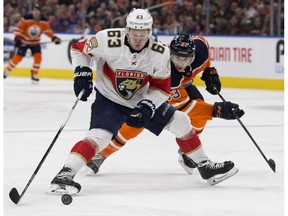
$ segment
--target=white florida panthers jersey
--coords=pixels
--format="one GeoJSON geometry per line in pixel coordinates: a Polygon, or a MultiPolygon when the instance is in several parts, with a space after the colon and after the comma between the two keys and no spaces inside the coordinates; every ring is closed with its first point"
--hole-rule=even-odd
{"type": "Polygon", "coordinates": [[[98,32],[96,35],[72,45],[71,54],[73,67],[82,66],[92,67],[91,61],[96,61],[96,86],[100,93],[110,100],[127,107],[133,108],[143,99],[151,100],[157,108],[168,99],[170,92],[170,71],[169,50],[167,46],[158,41],[151,35],[148,45],[140,52],[132,53],[129,48],[125,43],[126,30],[123,28],[116,29],[108,29],[98,32]]]}

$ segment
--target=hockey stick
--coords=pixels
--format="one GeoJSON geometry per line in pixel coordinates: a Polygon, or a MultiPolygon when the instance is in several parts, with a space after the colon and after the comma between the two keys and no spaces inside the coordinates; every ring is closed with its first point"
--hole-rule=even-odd
{"type": "Polygon", "coordinates": [[[82,90],[79,94],[69,114],[64,122],[61,126],[53,140],[47,150],[37,167],[29,180],[21,194],[22,195],[20,195],[15,187],[10,190],[9,195],[10,199],[16,204],[18,204],[20,200],[23,196],[33,180],[36,175],[41,167],[44,161],[48,155],[52,148],[59,136],[66,124],[70,118],[77,104],[84,93],[86,89],[82,89],[82,90]]]}
{"type": "MultiPolygon", "coordinates": [[[[76,39],[72,39],[73,42],[73,40],[77,41],[76,40],[78,41],[86,37],[87,35],[88,33],[89,35],[90,29],[89,28],[85,28],[82,34],[81,38],[76,39]]],[[[45,42],[40,42],[40,45],[45,44],[54,43],[54,41],[43,41],[45,42]]],[[[70,39],[66,39],[68,40],[61,40],[61,44],[63,42],[69,42],[72,40],[70,39]]]]}
{"type": "Polygon", "coordinates": [[[82,39],[86,37],[90,32],[90,29],[89,28],[85,28],[82,34],[82,37],[79,39],[82,39]]]}
{"type": "MultiPolygon", "coordinates": [[[[237,120],[245,131],[255,145],[258,150],[261,154],[270,167],[275,174],[276,170],[276,164],[274,160],[272,159],[270,159],[268,160],[265,155],[257,144],[256,141],[255,141],[250,133],[243,123],[235,113],[234,111],[233,113],[237,120]]],[[[216,88],[214,87],[215,92],[216,92],[223,102],[227,102],[226,101],[216,88]]]]}
{"type": "MultiPolygon", "coordinates": [[[[40,45],[49,44],[50,43],[54,43],[54,41],[43,41],[45,42],[40,42],[40,45]]],[[[67,40],[69,39],[65,40],[61,40],[61,44],[63,42],[69,42],[70,40],[71,39],[67,40]]]]}
{"type": "Polygon", "coordinates": [[[79,41],[83,39],[87,36],[88,33],[89,35],[90,30],[91,29],[87,28],[83,31],[82,37],[78,39],[73,39],[69,42],[67,52],[69,62],[72,64],[72,59],[70,49],[71,51],[71,47],[73,43],[77,43],[79,41]]]}
{"type": "Polygon", "coordinates": [[[18,53],[19,47],[15,47],[14,50],[14,55],[16,55],[18,53]]]}

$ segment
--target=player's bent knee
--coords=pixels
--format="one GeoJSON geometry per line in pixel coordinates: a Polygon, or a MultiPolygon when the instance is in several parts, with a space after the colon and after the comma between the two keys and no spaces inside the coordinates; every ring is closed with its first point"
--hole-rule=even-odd
{"type": "Polygon", "coordinates": [[[96,148],[93,144],[93,143],[87,140],[81,140],[75,144],[71,150],[70,154],[76,155],[82,159],[85,163],[85,164],[90,161],[95,154],[96,152],[96,148]]]}
{"type": "Polygon", "coordinates": [[[111,140],[113,136],[113,134],[109,131],[103,129],[97,128],[96,129],[92,129],[88,132],[87,132],[85,136],[85,140],[89,141],[90,142],[96,147],[98,153],[99,152],[103,150],[103,149],[107,147],[107,146],[111,140]]]}
{"type": "Polygon", "coordinates": [[[189,117],[184,113],[180,111],[176,110],[170,122],[165,128],[166,129],[172,133],[178,138],[180,138],[184,136],[189,133],[192,129],[192,128],[189,117]]]}
{"type": "Polygon", "coordinates": [[[36,53],[33,55],[34,59],[35,63],[36,63],[40,64],[42,61],[42,57],[41,53],[36,53]]]}

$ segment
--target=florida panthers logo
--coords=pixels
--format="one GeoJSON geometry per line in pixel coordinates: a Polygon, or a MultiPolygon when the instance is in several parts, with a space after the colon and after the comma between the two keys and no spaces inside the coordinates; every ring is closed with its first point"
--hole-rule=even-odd
{"type": "Polygon", "coordinates": [[[115,76],[116,82],[116,87],[117,91],[121,97],[127,100],[129,100],[141,87],[143,83],[145,76],[145,74],[140,72],[128,71],[122,71],[120,70],[116,72],[116,78],[115,76]]]}
{"type": "Polygon", "coordinates": [[[28,30],[28,34],[32,37],[36,37],[40,34],[41,30],[39,26],[37,25],[34,25],[30,26],[28,30]]]}

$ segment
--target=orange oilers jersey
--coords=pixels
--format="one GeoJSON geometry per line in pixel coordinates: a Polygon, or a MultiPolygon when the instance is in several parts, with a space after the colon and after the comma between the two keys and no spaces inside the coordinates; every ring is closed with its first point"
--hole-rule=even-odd
{"type": "Polygon", "coordinates": [[[14,33],[16,38],[21,38],[23,44],[34,46],[35,45],[39,45],[41,36],[42,33],[46,34],[48,37],[52,38],[54,37],[54,33],[50,27],[46,19],[42,17],[38,20],[34,20],[32,14],[22,17],[14,29],[14,33]]]}
{"type": "Polygon", "coordinates": [[[184,76],[180,73],[178,72],[173,63],[172,61],[171,64],[171,95],[169,99],[169,103],[176,107],[178,109],[180,108],[187,103],[190,99],[184,87],[186,83],[186,85],[191,82],[193,83],[194,77],[199,73],[210,66],[209,45],[207,40],[201,36],[193,36],[194,41],[196,46],[196,52],[194,61],[186,68],[186,70],[188,69],[192,71],[192,75],[189,77],[184,76]]]}

